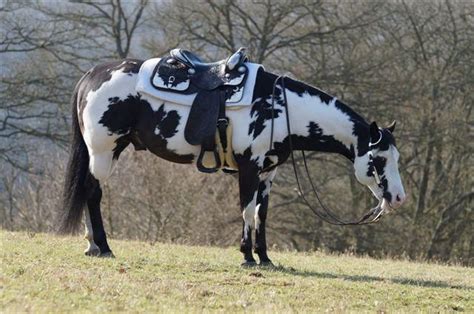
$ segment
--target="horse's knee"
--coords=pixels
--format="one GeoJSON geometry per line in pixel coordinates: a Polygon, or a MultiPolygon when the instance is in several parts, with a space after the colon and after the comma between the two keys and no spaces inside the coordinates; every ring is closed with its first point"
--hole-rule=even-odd
{"type": "Polygon", "coordinates": [[[104,153],[95,153],[90,155],[90,161],[89,163],[90,171],[95,178],[100,182],[105,181],[110,175],[112,169],[113,159],[113,152],[106,152],[104,153]]]}

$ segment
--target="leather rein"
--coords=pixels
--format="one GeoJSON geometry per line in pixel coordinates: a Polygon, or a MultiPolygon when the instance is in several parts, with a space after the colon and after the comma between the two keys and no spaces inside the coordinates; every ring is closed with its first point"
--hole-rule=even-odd
{"type": "MultiPolygon", "coordinates": [[[[286,92],[285,83],[286,76],[278,76],[273,85],[271,118],[272,116],[270,143],[270,151],[273,147],[274,119],[274,108],[276,87],[279,80],[283,95],[283,105],[286,109],[286,121],[288,133],[288,141],[293,168],[299,194],[305,203],[317,217],[326,222],[335,225],[360,225],[371,224],[377,222],[383,213],[384,211],[381,207],[377,206],[368,211],[366,214],[356,221],[345,221],[339,218],[331,209],[324,205],[314,184],[309,171],[304,150],[301,150],[304,164],[305,171],[313,191],[322,209],[322,211],[313,207],[308,201],[303,190],[300,182],[294,155],[293,148],[289,115],[289,109],[286,92]]],[[[378,141],[374,143],[369,143],[369,166],[371,171],[378,186],[382,187],[381,181],[373,161],[373,155],[372,151],[373,147],[379,143],[382,138],[382,134],[380,131],[380,137],[378,141]]]]}

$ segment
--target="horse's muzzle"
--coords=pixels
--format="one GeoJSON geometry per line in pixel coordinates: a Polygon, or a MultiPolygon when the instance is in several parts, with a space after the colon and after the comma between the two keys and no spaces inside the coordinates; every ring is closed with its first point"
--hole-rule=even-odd
{"type": "Polygon", "coordinates": [[[386,199],[384,197],[379,205],[381,207],[385,214],[389,213],[397,208],[397,207],[394,206],[386,199]]]}

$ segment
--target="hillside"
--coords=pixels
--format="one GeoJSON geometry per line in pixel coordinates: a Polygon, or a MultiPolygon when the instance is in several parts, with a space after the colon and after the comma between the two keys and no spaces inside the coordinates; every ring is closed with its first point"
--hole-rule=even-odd
{"type": "Polygon", "coordinates": [[[284,253],[270,252],[274,262],[279,266],[273,269],[244,269],[239,266],[241,255],[235,247],[227,249],[112,240],[111,245],[117,258],[113,259],[88,258],[81,254],[86,242],[79,237],[63,238],[45,234],[12,233],[0,230],[1,259],[0,286],[0,312],[129,311],[194,311],[201,310],[231,312],[247,310],[268,312],[292,310],[303,311],[399,311],[410,312],[414,310],[432,311],[474,311],[474,268],[415,263],[405,261],[379,260],[342,255],[309,254],[288,252],[284,253]]]}

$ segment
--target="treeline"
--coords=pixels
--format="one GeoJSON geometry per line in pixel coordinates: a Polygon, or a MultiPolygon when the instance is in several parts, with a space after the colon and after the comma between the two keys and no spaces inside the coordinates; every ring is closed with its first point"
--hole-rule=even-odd
{"type": "MultiPolygon", "coordinates": [[[[303,205],[294,189],[295,183],[289,164],[280,168],[272,195],[268,223],[270,247],[303,250],[322,249],[331,251],[453,261],[472,264],[474,254],[473,165],[474,41],[474,3],[467,1],[213,1],[78,1],[67,3],[5,1],[0,6],[0,59],[1,65],[0,96],[0,219],[3,228],[28,230],[34,232],[54,230],[57,206],[67,154],[70,113],[69,99],[75,84],[82,74],[94,65],[112,59],[131,57],[142,59],[162,55],[177,46],[196,51],[210,60],[222,58],[242,46],[247,47],[252,61],[264,64],[267,70],[290,75],[336,95],[367,118],[386,125],[393,120],[398,120],[396,135],[401,154],[400,169],[409,199],[405,206],[376,225],[360,227],[335,227],[321,222],[303,205]]],[[[202,244],[233,245],[239,241],[241,224],[236,180],[230,175],[202,175],[190,166],[173,165],[146,152],[135,153],[129,148],[121,159],[110,181],[105,187],[103,213],[107,229],[115,237],[202,244]]],[[[351,164],[334,155],[312,154],[310,169],[326,203],[347,219],[357,217],[376,202],[368,191],[355,181],[351,164]]]]}

